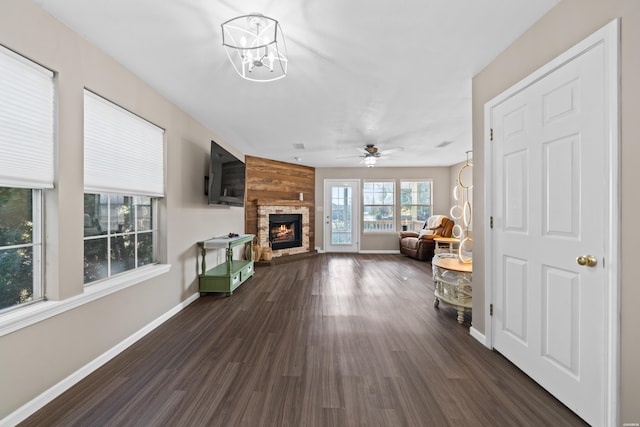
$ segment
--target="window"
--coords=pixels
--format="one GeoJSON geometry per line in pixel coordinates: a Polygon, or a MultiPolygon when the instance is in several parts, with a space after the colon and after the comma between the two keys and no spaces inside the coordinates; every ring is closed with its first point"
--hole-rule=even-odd
{"type": "Polygon", "coordinates": [[[164,155],[163,146],[164,130],[89,91],[85,91],[85,167],[84,174],[85,184],[84,207],[84,283],[87,284],[157,262],[157,200],[164,195],[164,155]]]}
{"type": "Polygon", "coordinates": [[[43,298],[42,261],[42,233],[41,202],[43,189],[53,188],[54,168],[53,154],[54,150],[54,76],[52,72],[1,46],[0,47],[0,152],[0,240],[0,312],[43,298]]]}
{"type": "Polygon", "coordinates": [[[40,191],[20,188],[0,187],[0,311],[17,305],[42,299],[43,291],[41,276],[41,258],[42,248],[39,229],[40,219],[40,191]]]}
{"type": "Polygon", "coordinates": [[[148,197],[129,196],[114,194],[95,194],[85,193],[84,200],[84,280],[85,284],[156,262],[156,249],[157,229],[155,217],[155,199],[148,197]]]}
{"type": "Polygon", "coordinates": [[[426,219],[431,216],[432,208],[432,201],[431,194],[432,180],[408,181],[402,180],[400,185],[401,197],[401,222],[404,229],[406,225],[408,230],[417,230],[421,229],[426,219]]]}
{"type": "Polygon", "coordinates": [[[395,181],[365,181],[363,184],[363,232],[376,232],[380,231],[387,232],[391,232],[395,230],[395,221],[394,217],[395,199],[394,193],[395,181]]]}

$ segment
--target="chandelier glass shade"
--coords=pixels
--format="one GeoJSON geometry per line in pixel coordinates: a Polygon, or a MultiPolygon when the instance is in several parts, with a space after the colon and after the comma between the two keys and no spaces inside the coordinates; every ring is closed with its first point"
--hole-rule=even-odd
{"type": "Polygon", "coordinates": [[[286,48],[281,27],[276,20],[260,14],[249,14],[230,19],[222,24],[222,33],[223,45],[234,68],[241,77],[248,80],[262,82],[277,80],[286,76],[288,63],[286,48]]]}

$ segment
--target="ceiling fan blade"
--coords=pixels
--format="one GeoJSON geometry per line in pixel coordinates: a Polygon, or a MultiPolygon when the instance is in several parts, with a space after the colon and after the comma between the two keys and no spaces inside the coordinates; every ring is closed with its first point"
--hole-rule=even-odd
{"type": "Polygon", "coordinates": [[[356,158],[365,157],[362,155],[350,155],[352,156],[348,156],[336,157],[336,159],[341,159],[352,158],[356,158]]]}
{"type": "Polygon", "coordinates": [[[405,150],[401,147],[396,147],[394,148],[387,149],[379,152],[381,155],[385,155],[401,151],[405,150]]]}

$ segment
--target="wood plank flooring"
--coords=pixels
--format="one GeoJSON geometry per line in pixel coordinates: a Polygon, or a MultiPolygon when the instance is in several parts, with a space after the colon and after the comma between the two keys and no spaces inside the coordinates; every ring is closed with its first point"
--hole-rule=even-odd
{"type": "Polygon", "coordinates": [[[434,308],[430,264],[395,255],[357,255],[323,254],[296,262],[255,269],[257,274],[228,298],[211,295],[201,298],[26,420],[24,426],[388,426],[577,426],[585,423],[501,356],[485,348],[469,335],[469,319],[459,326],[454,309],[434,308]]]}

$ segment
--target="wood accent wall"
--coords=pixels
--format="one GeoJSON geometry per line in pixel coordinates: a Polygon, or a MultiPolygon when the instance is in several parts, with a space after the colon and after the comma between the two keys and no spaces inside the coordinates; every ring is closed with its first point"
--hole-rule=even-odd
{"type": "Polygon", "coordinates": [[[309,251],[315,250],[315,168],[306,166],[249,156],[245,156],[246,172],[245,233],[257,234],[257,207],[256,200],[260,200],[261,205],[272,200],[276,204],[283,201],[298,201],[302,191],[305,204],[310,204],[309,211],[309,251]]]}

